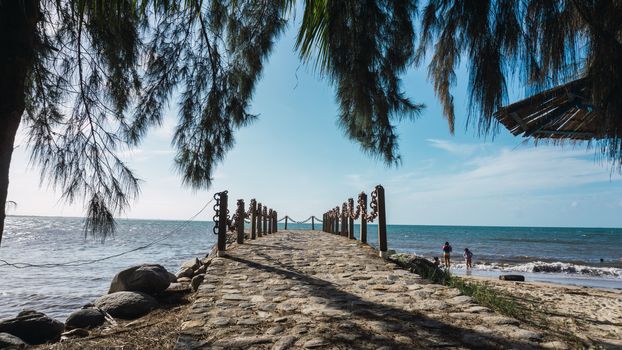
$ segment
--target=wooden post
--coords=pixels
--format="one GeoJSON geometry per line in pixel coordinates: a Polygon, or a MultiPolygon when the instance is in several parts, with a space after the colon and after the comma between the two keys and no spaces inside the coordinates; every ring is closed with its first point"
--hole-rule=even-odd
{"type": "Polygon", "coordinates": [[[262,213],[263,207],[261,203],[258,203],[257,216],[258,236],[258,237],[262,237],[264,231],[263,230],[263,224],[262,213]]]}
{"type": "Polygon", "coordinates": [[[348,235],[347,232],[347,204],[344,202],[342,206],[341,217],[342,224],[341,225],[341,235],[345,237],[349,236],[348,235]]]}
{"type": "Polygon", "coordinates": [[[339,234],[339,216],[336,211],[335,214],[335,227],[333,229],[333,233],[335,234],[339,234]]]}
{"type": "Polygon", "coordinates": [[[273,233],[279,232],[278,231],[278,212],[275,210],[273,213],[273,221],[272,219],[273,227],[273,233]]]}
{"type": "Polygon", "coordinates": [[[256,233],[257,223],[256,214],[257,204],[254,198],[251,201],[251,219],[250,217],[251,225],[251,238],[252,240],[256,239],[256,233]]]}
{"type": "Polygon", "coordinates": [[[226,249],[226,236],[228,228],[227,222],[228,220],[227,216],[228,206],[228,191],[224,191],[220,193],[219,202],[219,213],[218,229],[217,256],[223,256],[226,249]]]}
{"type": "Polygon", "coordinates": [[[360,201],[361,205],[360,224],[360,239],[362,243],[367,243],[367,217],[366,219],[365,214],[367,211],[367,195],[363,192],[361,192],[359,196],[360,201]]]}
{"type": "Polygon", "coordinates": [[[263,216],[263,231],[264,235],[266,235],[268,234],[267,227],[267,217],[268,211],[266,206],[264,206],[263,209],[262,218],[263,216]]]}
{"type": "Polygon", "coordinates": [[[271,209],[269,209],[268,214],[268,234],[272,234],[273,232],[273,227],[272,223],[273,217],[273,210],[271,209]]]}
{"type": "Polygon", "coordinates": [[[237,215],[238,213],[236,226],[237,232],[237,243],[239,244],[243,244],[244,242],[244,228],[245,204],[243,199],[239,199],[237,202],[237,215]]]}
{"type": "Polygon", "coordinates": [[[351,211],[354,207],[353,203],[354,203],[352,198],[348,198],[348,205],[349,209],[347,214],[348,224],[348,235],[349,239],[355,239],[354,232],[354,224],[352,216],[353,213],[351,211]]]}
{"type": "Polygon", "coordinates": [[[312,228],[312,230],[315,230],[314,220],[315,218],[313,215],[311,218],[312,228]]]}
{"type": "Polygon", "coordinates": [[[354,233],[354,219],[351,217],[349,217],[348,220],[349,224],[348,226],[348,230],[349,238],[352,239],[356,239],[354,233]]]}
{"type": "Polygon", "coordinates": [[[288,228],[288,216],[285,216],[285,227],[284,227],[286,231],[288,228]]]}
{"type": "Polygon", "coordinates": [[[387,257],[387,240],[386,223],[386,219],[385,196],[384,189],[381,185],[377,185],[376,188],[377,197],[378,213],[378,240],[380,255],[382,257],[387,257]]]}

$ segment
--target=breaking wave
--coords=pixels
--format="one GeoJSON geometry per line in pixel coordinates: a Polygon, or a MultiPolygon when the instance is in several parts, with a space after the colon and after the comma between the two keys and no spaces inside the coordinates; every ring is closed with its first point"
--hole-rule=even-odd
{"type": "MultiPolygon", "coordinates": [[[[474,265],[474,269],[488,271],[516,272],[537,273],[560,274],[565,274],[586,277],[611,278],[617,278],[622,279],[622,269],[615,267],[599,267],[559,262],[552,262],[535,261],[531,262],[513,265],[496,263],[482,263],[474,265]]],[[[455,264],[454,266],[461,269],[465,268],[465,264],[455,264]]]]}

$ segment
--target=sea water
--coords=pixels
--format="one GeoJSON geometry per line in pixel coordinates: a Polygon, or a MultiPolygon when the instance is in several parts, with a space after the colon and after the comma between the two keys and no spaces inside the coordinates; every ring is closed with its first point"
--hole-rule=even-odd
{"type": "MultiPolygon", "coordinates": [[[[197,221],[192,222],[149,220],[119,220],[115,236],[102,241],[84,237],[83,229],[84,221],[80,218],[38,217],[8,217],[0,251],[0,258],[10,263],[22,263],[48,266],[17,268],[0,263],[0,319],[12,317],[23,309],[35,309],[63,321],[71,312],[107,293],[112,278],[116,273],[130,266],[143,263],[158,263],[173,272],[187,259],[205,256],[216,242],[216,236],[212,233],[213,223],[197,221]],[[89,264],[84,263],[119,254],[123,255],[89,264]],[[159,242],[142,249],[134,250],[155,241],[159,242]],[[54,266],[68,262],[70,266],[54,266]]],[[[501,273],[522,273],[530,280],[613,288],[622,288],[622,229],[493,227],[389,225],[387,229],[389,249],[428,257],[441,256],[441,245],[448,240],[453,247],[454,273],[465,274],[461,251],[467,246],[474,254],[474,268],[471,274],[496,277],[501,273]]],[[[377,226],[368,225],[369,244],[377,245],[377,226]]],[[[311,229],[310,225],[290,224],[288,229],[311,229]]],[[[316,229],[320,229],[322,224],[316,223],[316,229]]]]}

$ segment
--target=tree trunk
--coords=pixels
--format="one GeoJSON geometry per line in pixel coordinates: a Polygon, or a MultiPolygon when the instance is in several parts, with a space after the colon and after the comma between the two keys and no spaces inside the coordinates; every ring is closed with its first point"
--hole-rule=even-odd
{"type": "Polygon", "coordinates": [[[15,136],[25,108],[25,82],[33,62],[36,38],[36,26],[40,16],[39,0],[24,0],[20,1],[0,1],[0,245],[4,228],[6,204],[9,181],[9,169],[14,146],[15,136]]]}

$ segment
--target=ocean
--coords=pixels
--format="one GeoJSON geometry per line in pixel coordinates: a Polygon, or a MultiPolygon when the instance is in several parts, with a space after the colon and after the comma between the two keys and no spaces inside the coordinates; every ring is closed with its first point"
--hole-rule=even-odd
{"type": "MultiPolygon", "coordinates": [[[[0,259],[12,263],[49,265],[45,267],[31,267],[17,268],[0,263],[0,319],[13,317],[23,309],[36,309],[62,321],[73,311],[107,292],[112,277],[121,270],[140,263],[158,263],[174,273],[183,261],[206,255],[217,240],[212,232],[213,222],[194,222],[151,220],[119,220],[116,235],[103,241],[83,237],[83,219],[55,217],[7,217],[5,231],[0,249],[0,259]],[[156,240],[162,240],[152,245],[123,255],[89,264],[84,263],[123,253],[147,245],[156,240]],[[53,266],[68,261],[70,266],[53,266]]],[[[398,252],[413,253],[427,257],[441,256],[440,246],[447,240],[453,247],[454,274],[466,274],[462,258],[462,250],[467,246],[474,254],[474,268],[469,274],[495,277],[502,273],[522,273],[528,280],[622,289],[622,229],[604,228],[554,228],[388,225],[388,247],[398,252]]],[[[368,229],[369,244],[375,245],[377,227],[371,224],[368,229]]],[[[310,225],[289,223],[288,229],[310,229],[310,225]]],[[[316,229],[321,229],[321,224],[316,223],[316,229]]]]}

